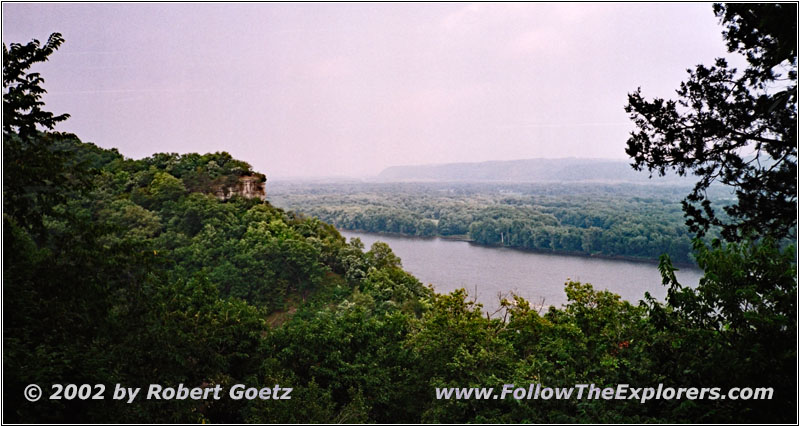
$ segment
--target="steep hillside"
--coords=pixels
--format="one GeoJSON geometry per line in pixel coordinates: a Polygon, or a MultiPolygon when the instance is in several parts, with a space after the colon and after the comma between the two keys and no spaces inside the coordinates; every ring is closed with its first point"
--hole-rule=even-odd
{"type": "MultiPolygon", "coordinates": [[[[738,329],[718,331],[672,319],[676,312],[655,302],[634,307],[613,294],[576,282],[566,283],[568,305],[541,313],[522,298],[501,302],[502,312],[490,318],[460,290],[448,295],[436,294],[407,272],[388,246],[377,242],[368,251],[357,241],[347,243],[331,225],[277,208],[258,198],[233,197],[220,201],[208,183],[234,181],[254,173],[225,154],[159,154],[140,160],[124,159],[119,153],[70,140],[73,161],[64,164],[47,157],[50,169],[31,169],[32,161],[16,164],[18,176],[3,192],[24,203],[13,206],[4,198],[3,350],[5,422],[76,423],[262,423],[585,422],[607,419],[621,422],[787,420],[786,413],[775,409],[792,404],[796,385],[783,374],[793,366],[794,313],[787,304],[797,297],[792,253],[765,246],[696,247],[699,264],[708,270],[708,287],[730,289],[754,286],[732,269],[758,270],[762,281],[789,290],[755,301],[774,321],[754,331],[748,322],[738,329]],[[748,415],[725,401],[701,400],[689,408],[680,399],[649,406],[638,401],[552,400],[526,406],[513,399],[482,401],[467,412],[462,401],[436,398],[436,390],[473,384],[486,386],[537,383],[558,386],[587,383],[653,385],[668,377],[673,385],[693,384],[697,372],[715,386],[774,386],[776,399],[746,402],[748,415]],[[226,390],[218,401],[139,399],[132,403],[110,400],[43,400],[32,405],[21,392],[30,384],[95,384],[132,387],[160,386],[226,390]],[[235,386],[292,388],[291,400],[235,400],[226,395],[235,386]],[[732,361],[739,369],[708,363],[710,355],[732,361]],[[743,331],[749,334],[732,350],[729,343],[743,331]],[[30,184],[45,178],[50,187],[30,184]],[[675,361],[675,349],[686,355],[675,361]]],[[[20,146],[8,146],[10,157],[33,159],[20,146]]],[[[685,298],[694,298],[693,290],[670,284],[685,298]]],[[[667,282],[672,268],[667,261],[661,265],[667,282]]]]}

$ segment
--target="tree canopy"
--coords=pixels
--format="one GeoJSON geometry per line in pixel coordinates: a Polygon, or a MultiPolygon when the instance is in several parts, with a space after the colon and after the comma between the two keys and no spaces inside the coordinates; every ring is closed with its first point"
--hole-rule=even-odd
{"type": "Polygon", "coordinates": [[[626,109],[638,129],[631,133],[626,151],[632,158],[634,167],[663,175],[670,168],[682,175],[692,173],[701,178],[683,203],[691,231],[703,234],[712,226],[721,226],[724,236],[733,241],[754,233],[782,237],[796,233],[797,173],[797,100],[796,3],[770,4],[714,4],[714,12],[726,28],[724,33],[729,51],[744,55],[749,66],[741,71],[729,66],[725,59],[718,58],[712,66],[699,65],[693,70],[688,70],[689,79],[679,85],[677,100],[654,99],[646,100],[640,88],[629,95],[626,109]],[[737,203],[723,208],[727,219],[714,209],[705,192],[715,181],[735,188],[737,203]]]}
{"type": "MultiPolygon", "coordinates": [[[[6,96],[19,86],[4,84],[4,110],[20,115],[17,124],[4,128],[3,237],[3,422],[76,423],[359,423],[533,423],[796,422],[797,382],[796,264],[793,248],[782,248],[770,237],[724,246],[718,239],[709,247],[696,238],[695,255],[705,274],[697,290],[680,286],[667,256],[660,266],[669,293],[666,303],[649,299],[635,306],[607,290],[595,290],[589,283],[566,282],[567,305],[537,310],[522,298],[504,299],[497,317],[484,316],[481,305],[469,300],[464,289],[440,295],[407,272],[389,246],[378,242],[367,251],[358,239],[347,243],[334,227],[315,218],[276,208],[267,201],[236,196],[224,201],[208,193],[208,188],[252,172],[249,165],[225,153],[177,155],[163,152],[138,161],[51,130],[57,120],[38,105],[41,79],[26,72],[32,59],[43,60],[61,43],[55,34],[44,49],[37,42],[4,50],[4,82],[30,82],[31,97],[6,96]],[[579,384],[684,387],[769,387],[775,390],[771,400],[665,399],[641,404],[638,400],[564,399],[437,399],[436,388],[494,387],[497,391],[506,384],[570,387],[579,384]],[[129,387],[159,385],[230,389],[231,385],[293,387],[292,400],[138,400],[130,405],[107,395],[114,383],[129,387]],[[53,384],[106,384],[105,400],[57,399],[26,400],[22,391],[30,384],[39,384],[46,396],[53,384]]],[[[748,206],[748,220],[768,216],[767,205],[748,206]]],[[[562,215],[564,221],[588,224],[605,218],[562,215]]],[[[785,219],[762,227],[786,227],[785,219]]]]}
{"type": "Polygon", "coordinates": [[[38,127],[52,130],[57,123],[67,119],[69,114],[55,115],[42,109],[44,102],[40,99],[45,92],[41,85],[45,81],[39,73],[27,71],[36,63],[47,61],[49,56],[60,47],[64,40],[60,33],[52,33],[43,47],[36,39],[24,45],[17,43],[12,43],[9,48],[3,43],[3,85],[4,89],[3,100],[3,127],[4,133],[16,132],[22,139],[36,134],[38,127]]]}

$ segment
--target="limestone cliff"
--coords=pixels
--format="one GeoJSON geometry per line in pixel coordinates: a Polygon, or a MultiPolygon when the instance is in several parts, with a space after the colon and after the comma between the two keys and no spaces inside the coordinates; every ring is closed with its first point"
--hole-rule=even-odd
{"type": "Polygon", "coordinates": [[[216,189],[215,194],[220,200],[227,200],[236,195],[247,198],[257,198],[264,200],[266,196],[265,191],[265,184],[266,178],[259,173],[254,175],[247,175],[239,176],[237,181],[226,185],[221,185],[216,189]]]}

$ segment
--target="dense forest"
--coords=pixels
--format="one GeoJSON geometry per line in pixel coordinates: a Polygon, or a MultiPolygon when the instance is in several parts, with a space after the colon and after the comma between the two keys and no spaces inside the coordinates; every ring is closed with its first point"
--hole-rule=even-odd
{"type": "MultiPolygon", "coordinates": [[[[438,295],[403,270],[401,260],[383,243],[365,249],[357,240],[347,243],[333,226],[314,218],[278,208],[258,197],[219,196],[219,190],[247,177],[265,178],[228,154],[157,154],[137,161],[53,129],[68,116],[45,111],[42,77],[29,69],[53,54],[64,41],[56,32],[45,41],[3,46],[3,423],[87,423],[455,423],[692,422],[697,423],[796,422],[797,404],[797,273],[794,247],[781,248],[776,242],[796,234],[796,193],[796,159],[796,97],[789,95],[748,110],[750,115],[773,125],[763,149],[781,165],[753,172],[727,155],[725,179],[760,172],[769,191],[751,187],[744,178],[725,214],[713,216],[711,203],[699,197],[681,204],[697,235],[721,226],[724,238],[693,239],[693,257],[705,274],[697,288],[682,287],[675,279],[670,255],[662,256],[659,268],[669,290],[666,303],[648,299],[637,306],[583,283],[569,282],[564,287],[570,303],[540,313],[519,297],[504,301],[501,316],[489,318],[461,291],[438,295]],[[665,399],[647,401],[590,399],[478,400],[436,399],[435,387],[496,387],[535,383],[559,388],[591,383],[605,388],[627,383],[634,387],[773,387],[771,400],[665,399]],[[97,384],[145,387],[150,384],[207,388],[237,384],[258,387],[293,387],[291,400],[138,400],[132,403],[110,399],[48,399],[51,384],[97,384]],[[34,403],[22,394],[28,384],[40,384],[46,397],[34,403]]],[[[728,26],[733,51],[777,38],[742,37],[743,31],[758,36],[796,16],[796,5],[718,6],[714,9],[728,26]],[[748,6],[766,18],[753,23],[748,6]]],[[[650,140],[642,133],[630,143],[632,157],[643,167],[659,167],[648,150],[666,150],[672,140],[650,140]]],[[[771,60],[788,58],[796,71],[796,50],[780,47],[752,55],[750,79],[769,79],[758,71],[763,52],[778,52],[771,60]]],[[[533,208],[522,204],[502,214],[529,213],[555,227],[559,207],[533,208]]],[[[631,114],[659,114],[639,95],[631,95],[631,114]]],[[[692,168],[691,159],[654,156],[672,167],[692,168]]],[[[659,201],[633,201],[654,213],[659,201]]]]}
{"type": "MultiPolygon", "coordinates": [[[[677,263],[692,263],[692,235],[686,227],[680,201],[691,187],[653,186],[622,184],[574,183],[570,184],[516,183],[315,183],[278,182],[269,185],[270,200],[277,206],[302,212],[344,229],[422,236],[438,236],[468,239],[480,244],[504,246],[550,252],[657,260],[665,252],[677,263]]],[[[713,187],[714,199],[722,203],[732,197],[725,188],[713,187]]]]}

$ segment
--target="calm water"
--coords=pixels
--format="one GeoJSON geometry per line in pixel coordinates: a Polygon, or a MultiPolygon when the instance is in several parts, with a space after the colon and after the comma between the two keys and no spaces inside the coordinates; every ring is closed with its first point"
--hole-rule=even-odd
{"type": "MultiPolygon", "coordinates": [[[[661,278],[656,265],[651,263],[535,253],[505,248],[484,247],[460,241],[455,241],[438,238],[422,238],[395,236],[347,231],[340,232],[347,239],[359,237],[367,249],[376,241],[385,241],[402,260],[403,267],[425,284],[432,284],[437,291],[445,293],[463,287],[489,310],[493,311],[498,305],[498,294],[516,293],[536,305],[560,305],[566,303],[564,284],[567,279],[590,283],[597,289],[608,289],[635,304],[644,297],[645,291],[662,300],[666,297],[666,288],[661,285],[661,278]]],[[[684,267],[675,273],[680,283],[685,286],[697,286],[702,273],[699,269],[684,267]]]]}

